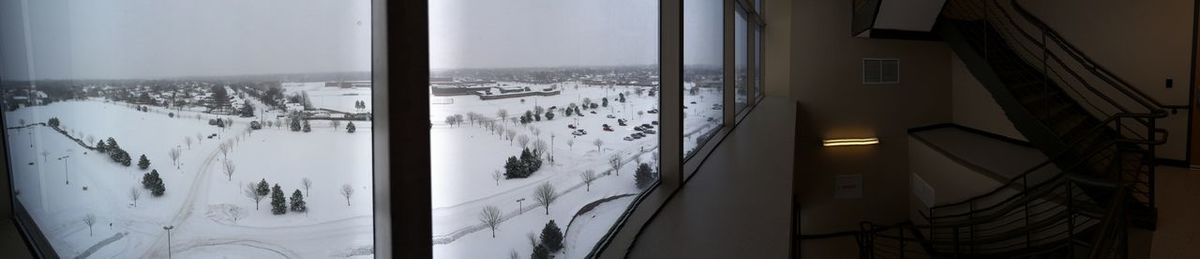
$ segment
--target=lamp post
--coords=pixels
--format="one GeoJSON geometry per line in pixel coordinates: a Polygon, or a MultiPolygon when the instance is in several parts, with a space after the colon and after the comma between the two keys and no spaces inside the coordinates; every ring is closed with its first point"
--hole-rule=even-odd
{"type": "Polygon", "coordinates": [[[519,207],[518,214],[522,213],[523,212],[523,208],[522,203],[525,199],[526,198],[521,198],[516,200],[517,203],[518,201],[519,207]]]}
{"type": "Polygon", "coordinates": [[[67,159],[69,159],[71,155],[65,155],[56,159],[59,160],[64,161],[64,165],[65,183],[67,185],[69,185],[69,169],[67,159]]]}
{"type": "Polygon", "coordinates": [[[169,226],[164,226],[163,229],[167,231],[168,237],[168,259],[170,259],[172,255],[171,254],[171,231],[174,227],[175,226],[167,225],[169,226]]]}

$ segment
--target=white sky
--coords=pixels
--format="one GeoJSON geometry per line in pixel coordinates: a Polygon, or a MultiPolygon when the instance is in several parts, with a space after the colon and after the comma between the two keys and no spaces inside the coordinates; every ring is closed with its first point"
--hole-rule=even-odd
{"type": "MultiPolygon", "coordinates": [[[[31,30],[35,79],[103,79],[295,73],[369,71],[371,67],[370,0],[117,0],[105,1],[83,0],[25,0],[31,30]]],[[[13,31],[10,23],[23,21],[11,10],[6,10],[0,22],[4,23],[2,54],[8,67],[0,71],[13,80],[27,79],[28,70],[11,68],[14,58],[24,62],[25,45],[12,43],[24,40],[20,31],[13,31]]],[[[19,0],[4,3],[3,8],[20,7],[19,0]]]]}

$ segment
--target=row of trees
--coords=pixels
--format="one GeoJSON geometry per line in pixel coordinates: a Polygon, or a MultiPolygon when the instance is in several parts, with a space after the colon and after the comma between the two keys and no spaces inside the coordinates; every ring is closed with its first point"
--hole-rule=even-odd
{"type": "Polygon", "coordinates": [[[144,174],[141,182],[144,189],[150,190],[153,196],[158,197],[162,196],[165,192],[165,185],[157,170],[152,170],[151,172],[144,174]]]}
{"type": "Polygon", "coordinates": [[[131,158],[129,154],[118,145],[114,138],[110,137],[106,141],[102,140],[98,142],[95,148],[97,152],[107,154],[109,155],[111,160],[124,166],[131,166],[131,158]]]}
{"type": "MultiPolygon", "coordinates": [[[[256,210],[259,210],[261,201],[270,195],[271,199],[270,203],[272,214],[279,215],[285,214],[289,211],[296,212],[307,212],[307,204],[305,200],[313,183],[309,178],[303,178],[301,182],[305,192],[301,193],[300,189],[295,189],[289,198],[285,198],[284,192],[279,184],[272,186],[266,182],[265,178],[256,183],[249,183],[243,189],[243,194],[248,198],[254,201],[256,205],[256,210]]],[[[350,206],[350,199],[354,193],[353,187],[348,184],[343,184],[339,192],[347,201],[347,206],[350,206]]]]}

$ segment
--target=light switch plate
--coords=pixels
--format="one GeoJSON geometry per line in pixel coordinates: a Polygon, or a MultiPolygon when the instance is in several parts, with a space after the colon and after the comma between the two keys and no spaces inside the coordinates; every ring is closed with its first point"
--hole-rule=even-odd
{"type": "Polygon", "coordinates": [[[855,174],[853,175],[837,175],[835,182],[835,190],[834,197],[837,199],[855,199],[862,198],[863,194],[863,178],[861,174],[855,174]]]}

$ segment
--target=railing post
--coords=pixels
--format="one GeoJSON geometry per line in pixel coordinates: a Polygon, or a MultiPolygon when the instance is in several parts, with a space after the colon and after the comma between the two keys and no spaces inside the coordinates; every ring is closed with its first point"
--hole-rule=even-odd
{"type": "Polygon", "coordinates": [[[1074,235],[1073,237],[1074,229],[1074,213],[1073,200],[1072,183],[1068,181],[1066,186],[1067,192],[1067,196],[1068,226],[1068,258],[1075,258],[1075,252],[1074,235]]]}
{"type": "Polygon", "coordinates": [[[1151,209],[1156,208],[1155,197],[1155,190],[1156,166],[1157,162],[1156,151],[1157,145],[1152,143],[1157,142],[1156,129],[1156,119],[1152,117],[1149,121],[1148,137],[1151,144],[1147,145],[1149,150],[1149,156],[1146,160],[1149,166],[1148,173],[1148,181],[1147,185],[1149,188],[1147,196],[1148,196],[1148,205],[1151,209]]]}
{"type": "Polygon", "coordinates": [[[952,228],[953,232],[953,241],[954,251],[953,249],[954,258],[958,258],[960,248],[960,238],[959,227],[954,227],[952,228]]]}
{"type": "MultiPolygon", "coordinates": [[[[1022,175],[1023,190],[1022,194],[1023,198],[1024,218],[1025,229],[1028,230],[1030,225],[1029,201],[1030,199],[1028,189],[1029,188],[1028,181],[1028,177],[1022,175]]],[[[1026,240],[1025,244],[1028,249],[1031,245],[1031,235],[1032,231],[1026,231],[1026,240]]]]}
{"type": "Polygon", "coordinates": [[[969,226],[969,232],[970,230],[969,239],[969,245],[968,250],[971,254],[975,254],[975,248],[976,242],[975,244],[976,234],[976,225],[974,221],[974,217],[973,217],[975,210],[975,204],[974,206],[975,201],[973,199],[969,201],[969,218],[968,222],[971,222],[969,226]]]}

